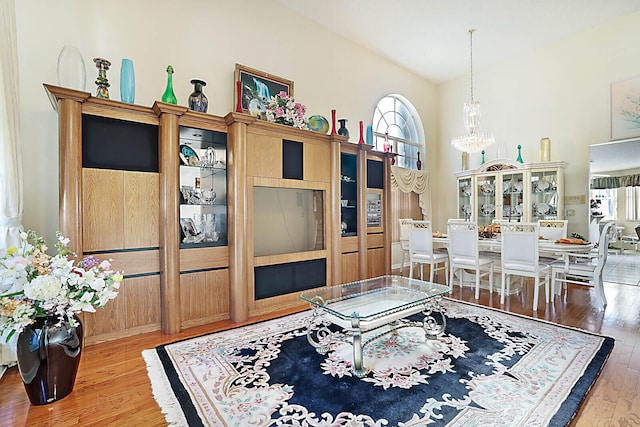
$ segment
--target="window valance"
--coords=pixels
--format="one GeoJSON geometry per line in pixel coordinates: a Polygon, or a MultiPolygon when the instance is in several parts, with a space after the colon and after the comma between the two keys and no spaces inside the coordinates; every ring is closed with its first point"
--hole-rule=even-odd
{"type": "Polygon", "coordinates": [[[399,190],[405,193],[414,192],[418,194],[420,207],[425,220],[431,220],[431,198],[429,188],[429,175],[426,171],[404,168],[396,166],[391,166],[391,186],[392,190],[399,190]]]}
{"type": "Polygon", "coordinates": [[[640,174],[635,174],[631,175],[627,175],[616,177],[603,177],[593,178],[591,182],[591,189],[609,189],[625,187],[633,187],[640,186],[640,174]]]}

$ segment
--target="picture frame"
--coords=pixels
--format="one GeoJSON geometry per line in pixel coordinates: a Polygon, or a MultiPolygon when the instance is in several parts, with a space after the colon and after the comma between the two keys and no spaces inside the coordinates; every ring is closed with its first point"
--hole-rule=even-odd
{"type": "Polygon", "coordinates": [[[610,91],[611,99],[611,140],[618,140],[632,138],[640,136],[640,77],[629,79],[612,83],[610,91]]]}
{"type": "Polygon", "coordinates": [[[282,91],[286,92],[288,96],[293,96],[294,92],[294,82],[280,77],[239,64],[235,64],[234,81],[234,107],[237,103],[239,94],[238,93],[239,88],[237,82],[241,82],[240,86],[242,91],[241,104],[242,112],[254,115],[263,115],[265,102],[268,98],[277,94],[282,91]]]}

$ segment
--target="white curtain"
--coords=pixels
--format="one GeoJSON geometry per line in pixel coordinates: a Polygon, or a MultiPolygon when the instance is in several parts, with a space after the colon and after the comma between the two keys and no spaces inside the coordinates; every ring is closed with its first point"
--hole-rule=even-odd
{"type": "Polygon", "coordinates": [[[429,186],[429,176],[428,172],[420,170],[409,169],[396,166],[391,166],[391,185],[393,190],[397,189],[405,193],[414,192],[418,194],[419,198],[419,205],[425,220],[431,220],[432,213],[431,210],[431,198],[429,186]]]}
{"type": "Polygon", "coordinates": [[[625,216],[626,220],[634,221],[640,219],[640,187],[625,187],[626,197],[626,214],[625,216]]]}
{"type": "MultiPolygon", "coordinates": [[[[22,230],[23,198],[23,188],[21,151],[19,143],[20,130],[19,125],[19,89],[17,47],[15,21],[15,7],[14,0],[0,0],[0,249],[19,245],[19,235],[22,230]]],[[[15,337],[8,345],[3,335],[0,339],[0,366],[15,365],[15,337]]],[[[0,368],[0,376],[4,369],[0,368]]]]}

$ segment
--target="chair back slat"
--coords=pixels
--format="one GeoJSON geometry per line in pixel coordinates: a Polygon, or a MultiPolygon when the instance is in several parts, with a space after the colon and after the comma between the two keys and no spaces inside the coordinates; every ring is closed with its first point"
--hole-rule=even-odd
{"type": "Polygon", "coordinates": [[[408,250],[409,246],[409,231],[411,227],[411,222],[414,220],[410,218],[403,218],[398,220],[399,222],[399,239],[401,246],[403,250],[408,250]]]}

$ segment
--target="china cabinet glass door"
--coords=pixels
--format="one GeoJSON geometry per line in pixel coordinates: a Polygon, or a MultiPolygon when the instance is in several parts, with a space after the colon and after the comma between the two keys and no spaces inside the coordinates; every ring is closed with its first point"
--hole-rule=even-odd
{"type": "Polygon", "coordinates": [[[472,181],[471,177],[458,178],[458,217],[461,219],[470,220],[472,216],[473,210],[472,211],[473,190],[472,181]]]}
{"type": "Polygon", "coordinates": [[[504,219],[511,221],[521,221],[524,214],[524,177],[522,172],[516,173],[504,173],[502,176],[502,212],[497,212],[496,216],[500,216],[504,219]]]}
{"type": "Polygon", "coordinates": [[[559,202],[558,191],[558,173],[556,169],[551,170],[531,171],[531,181],[530,185],[531,191],[531,206],[532,220],[535,221],[542,219],[558,219],[559,202]]]}
{"type": "Polygon", "coordinates": [[[496,217],[496,185],[498,184],[496,175],[482,175],[477,177],[476,187],[477,193],[476,215],[478,226],[485,226],[491,224],[496,217]]]}

